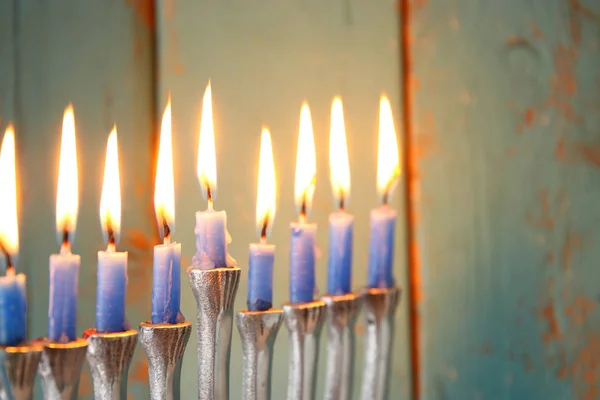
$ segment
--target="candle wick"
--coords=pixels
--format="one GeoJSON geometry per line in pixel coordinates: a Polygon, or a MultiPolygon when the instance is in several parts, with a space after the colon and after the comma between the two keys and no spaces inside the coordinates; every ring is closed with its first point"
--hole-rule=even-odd
{"type": "Polygon", "coordinates": [[[6,261],[6,272],[7,274],[14,269],[13,263],[10,254],[1,241],[0,243],[0,252],[4,254],[6,261]]]}
{"type": "Polygon", "coordinates": [[[383,194],[382,197],[382,204],[384,205],[388,205],[388,196],[389,198],[388,193],[389,193],[387,189],[386,190],[383,194]]]}
{"type": "Polygon", "coordinates": [[[165,216],[163,212],[162,216],[163,230],[163,239],[165,244],[169,244],[171,232],[170,227],[169,227],[165,216]]]}
{"type": "Polygon", "coordinates": [[[261,231],[261,243],[262,243],[264,239],[265,244],[266,243],[267,233],[269,218],[269,214],[267,213],[264,217],[263,221],[263,225],[261,231]]]}
{"type": "Polygon", "coordinates": [[[342,211],[344,210],[345,206],[345,199],[344,192],[342,191],[340,191],[339,200],[339,210],[342,211]]]}
{"type": "Polygon", "coordinates": [[[115,241],[116,243],[115,236],[115,235],[111,225],[109,223],[107,226],[108,245],[109,248],[110,246],[115,247],[115,241]]]}
{"type": "Polygon", "coordinates": [[[63,228],[62,242],[62,246],[69,246],[69,232],[67,228],[65,228],[67,227],[63,228]]]}
{"type": "Polygon", "coordinates": [[[208,183],[208,182],[205,181],[205,183],[207,190],[207,199],[209,204],[212,204],[212,194],[211,189],[208,183]]]}

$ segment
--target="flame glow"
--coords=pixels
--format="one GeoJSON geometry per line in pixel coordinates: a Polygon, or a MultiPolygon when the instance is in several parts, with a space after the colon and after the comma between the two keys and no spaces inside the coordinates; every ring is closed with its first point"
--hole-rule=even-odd
{"type": "Polygon", "coordinates": [[[8,254],[13,255],[17,253],[19,248],[19,237],[18,232],[17,209],[16,176],[15,163],[15,146],[14,129],[10,125],[5,132],[0,151],[0,245],[8,254]]]}
{"type": "Polygon", "coordinates": [[[78,172],[75,131],[74,114],[72,104],[65,109],[63,120],[59,168],[57,189],[56,212],[56,228],[60,244],[63,240],[63,235],[65,231],[71,234],[75,231],[77,219],[79,202],[78,195],[79,188],[78,183],[78,172]]]}
{"type": "Polygon", "coordinates": [[[340,98],[336,97],[333,102],[331,113],[330,135],[329,150],[330,174],[331,183],[334,197],[342,209],[347,200],[350,192],[350,169],[349,165],[347,143],[342,102],[340,98]]]}
{"type": "Polygon", "coordinates": [[[107,145],[103,184],[100,205],[100,215],[102,228],[105,241],[109,241],[109,227],[114,235],[115,243],[118,239],[118,235],[120,231],[121,217],[121,200],[118,153],[117,129],[115,125],[110,133],[107,145]]]}
{"type": "Polygon", "coordinates": [[[165,220],[168,225],[171,232],[174,230],[175,210],[174,201],[174,184],[172,138],[171,107],[170,98],[163,114],[161,128],[156,175],[154,199],[155,211],[159,229],[163,238],[165,237],[164,226],[165,220]]]}
{"type": "Polygon", "coordinates": [[[380,102],[379,128],[378,147],[377,180],[377,185],[378,193],[384,203],[386,203],[391,199],[391,195],[400,175],[399,153],[397,140],[392,112],[389,100],[383,95],[380,102]]]}
{"type": "Polygon", "coordinates": [[[298,211],[302,217],[303,214],[309,215],[314,193],[316,178],[316,158],[314,138],[310,110],[308,104],[304,103],[301,108],[301,112],[299,134],[297,155],[295,177],[295,200],[298,211]]]}
{"type": "Polygon", "coordinates": [[[273,156],[271,138],[268,129],[263,128],[261,135],[261,142],[259,163],[257,196],[256,213],[256,223],[260,238],[269,236],[275,215],[276,207],[276,180],[273,156]],[[263,235],[263,230],[266,223],[266,230],[263,235]]]}
{"type": "Polygon", "coordinates": [[[212,207],[212,202],[216,198],[217,188],[216,182],[217,182],[215,145],[212,105],[211,85],[209,81],[206,89],[203,100],[199,145],[198,152],[197,175],[202,191],[203,197],[209,200],[209,207],[212,207]],[[210,196],[207,194],[210,189],[210,196]]]}

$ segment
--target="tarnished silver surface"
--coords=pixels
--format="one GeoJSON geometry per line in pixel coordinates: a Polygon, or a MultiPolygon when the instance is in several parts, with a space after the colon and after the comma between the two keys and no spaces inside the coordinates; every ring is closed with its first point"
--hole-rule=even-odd
{"type": "Polygon", "coordinates": [[[191,287],[197,302],[197,356],[198,374],[197,378],[198,394],[198,399],[205,400],[228,400],[230,350],[233,319],[233,307],[238,287],[241,270],[236,267],[204,270],[190,266],[188,273],[191,287]]]}
{"type": "Polygon", "coordinates": [[[327,346],[327,369],[325,393],[324,400],[348,400],[352,398],[353,377],[355,353],[355,323],[361,308],[362,299],[360,294],[350,293],[343,295],[321,297],[327,307],[327,314],[326,318],[328,335],[327,346]]]}
{"type": "Polygon", "coordinates": [[[28,400],[32,398],[35,377],[42,351],[42,345],[36,343],[28,345],[0,347],[0,400],[28,400]]]}
{"type": "Polygon", "coordinates": [[[178,400],[180,397],[180,383],[181,363],[191,332],[191,323],[187,321],[177,324],[153,324],[149,322],[141,322],[139,332],[140,342],[148,358],[150,397],[153,400],[178,400]]]}
{"type": "Polygon", "coordinates": [[[134,330],[129,330],[124,332],[112,333],[99,333],[93,331],[85,331],[84,336],[88,342],[87,360],[90,366],[93,381],[94,391],[94,398],[97,400],[127,400],[127,380],[129,367],[134,353],[137,340],[138,332],[134,330]]]}
{"type": "Polygon", "coordinates": [[[365,289],[363,296],[363,303],[366,329],[365,340],[365,354],[362,387],[362,400],[383,400],[388,398],[389,371],[392,351],[394,332],[394,314],[398,305],[401,291],[397,287],[387,289],[365,289]]]}
{"type": "Polygon", "coordinates": [[[287,303],[283,305],[290,349],[289,371],[288,382],[288,400],[311,400],[315,398],[316,376],[318,364],[319,344],[320,333],[322,328],[326,310],[324,301],[319,300],[308,303],[298,304],[291,304],[287,303]]]}
{"type": "Polygon", "coordinates": [[[283,311],[279,309],[272,309],[262,312],[253,312],[245,310],[237,311],[236,322],[241,339],[243,356],[242,399],[247,400],[269,400],[271,392],[271,380],[273,348],[277,334],[283,320],[283,311]]]}
{"type": "Polygon", "coordinates": [[[83,339],[78,339],[68,343],[56,343],[48,341],[43,341],[44,346],[39,364],[38,373],[40,376],[45,400],[71,400],[77,398],[79,379],[82,367],[85,360],[88,343],[83,339]]]}

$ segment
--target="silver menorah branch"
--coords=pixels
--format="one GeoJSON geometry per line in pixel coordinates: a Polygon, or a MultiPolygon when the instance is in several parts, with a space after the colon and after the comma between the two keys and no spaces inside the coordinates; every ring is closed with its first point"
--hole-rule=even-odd
{"type": "Polygon", "coordinates": [[[151,400],[178,400],[180,397],[180,385],[181,365],[183,357],[191,331],[191,322],[185,321],[177,324],[153,324],[150,322],[141,322],[139,331],[140,342],[147,356],[148,360],[150,395],[151,400]]]}
{"type": "Polygon", "coordinates": [[[354,293],[340,295],[329,295],[321,297],[327,307],[327,314],[326,319],[328,335],[327,348],[327,369],[325,395],[325,400],[348,400],[352,398],[353,377],[355,353],[355,323],[361,308],[362,298],[360,294],[354,293]]]}
{"type": "Polygon", "coordinates": [[[288,331],[290,354],[288,384],[288,400],[313,400],[315,396],[317,366],[318,368],[319,339],[325,313],[325,302],[318,300],[313,302],[298,304],[291,304],[287,303],[283,305],[286,325],[288,331]]]}
{"type": "Polygon", "coordinates": [[[125,400],[127,397],[127,380],[129,368],[134,353],[137,340],[138,332],[134,330],[112,333],[99,333],[94,330],[87,330],[84,335],[88,342],[87,358],[91,371],[93,383],[95,400],[125,400]]]}
{"type": "Polygon", "coordinates": [[[17,346],[6,346],[0,347],[0,400],[31,400],[33,391],[35,378],[42,351],[42,347],[38,342],[25,345],[17,346]]]}
{"type": "Polygon", "coordinates": [[[388,398],[389,370],[393,346],[394,330],[394,315],[400,299],[400,289],[394,287],[382,289],[365,289],[363,296],[366,331],[365,340],[365,355],[362,388],[362,400],[383,400],[388,398]]]}
{"type": "Polygon", "coordinates": [[[233,319],[233,307],[239,283],[241,272],[240,268],[232,267],[210,269],[206,270],[194,267],[188,267],[189,281],[197,303],[197,356],[198,374],[197,378],[198,394],[198,399],[205,400],[228,400],[230,350],[233,319]]]}
{"type": "Polygon", "coordinates": [[[266,311],[251,312],[246,310],[238,311],[236,317],[236,322],[242,343],[243,361],[242,395],[243,400],[270,400],[273,348],[277,334],[283,320],[283,311],[279,309],[270,309],[266,311]]]}
{"type": "Polygon", "coordinates": [[[79,379],[83,364],[85,360],[88,343],[83,339],[77,339],[67,343],[58,343],[45,340],[42,340],[43,348],[39,364],[38,373],[41,378],[42,388],[45,400],[71,400],[77,398],[79,379]]]}

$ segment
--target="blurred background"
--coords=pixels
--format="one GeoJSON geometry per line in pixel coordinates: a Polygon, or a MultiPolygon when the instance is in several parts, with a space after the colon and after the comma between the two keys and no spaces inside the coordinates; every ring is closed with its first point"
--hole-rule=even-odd
{"type": "MultiPolygon", "coordinates": [[[[172,98],[177,228],[173,236],[183,246],[183,268],[187,267],[195,250],[194,212],[206,208],[195,174],[202,97],[209,78],[212,84],[218,175],[217,209],[227,210],[232,253],[243,270],[235,308],[245,308],[248,244],[257,239],[254,219],[260,133],[262,125],[271,129],[278,180],[278,207],[271,242],[277,245],[274,302],[281,305],[288,297],[289,222],[296,219],[292,193],[300,106],[305,99],[311,106],[317,152],[317,186],[311,220],[319,224],[318,287],[326,287],[327,216],[335,208],[329,183],[328,149],[329,117],[332,98],[339,94],[344,101],[352,183],[348,210],[356,216],[353,283],[357,289],[366,283],[368,211],[378,204],[375,185],[378,103],[383,92],[391,101],[404,159],[403,181],[391,201],[398,212],[395,275],[404,293],[397,315],[389,399],[600,399],[600,229],[600,4],[594,0],[202,0],[81,0],[0,0],[0,131],[12,121],[16,126],[21,250],[17,268],[28,275],[29,337],[44,336],[47,328],[48,256],[59,251],[55,230],[55,202],[62,114],[68,103],[74,103],[80,167],[80,210],[74,252],[82,255],[78,319],[79,332],[94,325],[97,251],[103,248],[98,212],[107,135],[115,122],[119,129],[123,216],[120,249],[129,251],[128,317],[133,327],[150,318],[152,247],[159,242],[152,203],[159,120],[170,92],[172,98]]],[[[282,327],[276,344],[273,372],[273,399],[284,399],[287,385],[287,332],[282,327]]],[[[129,374],[130,399],[148,399],[147,358],[139,346],[129,374]]],[[[191,335],[182,375],[182,399],[196,397],[195,334],[191,335]]],[[[231,360],[231,399],[241,399],[241,345],[234,327],[231,360]]],[[[195,303],[184,272],[182,280],[182,311],[188,320],[195,320],[195,303]]],[[[81,399],[92,399],[92,382],[85,365],[80,388],[81,399]]],[[[358,323],[356,385],[361,371],[363,322],[358,323]]],[[[325,372],[325,351],[321,351],[317,397],[322,396],[325,372]]]]}

